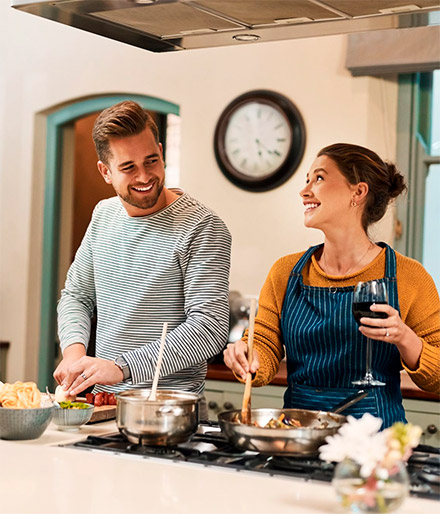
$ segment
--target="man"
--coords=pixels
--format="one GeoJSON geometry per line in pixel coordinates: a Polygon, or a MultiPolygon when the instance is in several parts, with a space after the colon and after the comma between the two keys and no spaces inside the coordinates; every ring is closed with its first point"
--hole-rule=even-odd
{"type": "Polygon", "coordinates": [[[228,286],[231,239],[228,229],[216,214],[182,191],[166,188],[162,145],[158,140],[158,129],[151,117],[136,102],[124,101],[103,111],[94,123],[93,136],[98,157],[98,169],[105,181],[113,186],[117,196],[99,202],[68,274],[58,307],[59,336],[63,357],[53,376],[62,385],[69,395],[76,395],[95,384],[95,391],[119,391],[137,386],[151,387],[159,351],[163,322],[169,323],[159,385],[163,389],[177,389],[203,393],[208,359],[221,351],[227,339],[229,317],[228,302],[228,286]],[[96,357],[86,356],[91,320],[96,305],[97,312],[96,357]]]}

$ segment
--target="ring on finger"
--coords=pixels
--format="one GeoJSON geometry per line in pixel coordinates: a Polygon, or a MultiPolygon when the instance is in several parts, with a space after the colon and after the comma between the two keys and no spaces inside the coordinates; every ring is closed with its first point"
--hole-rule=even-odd
{"type": "Polygon", "coordinates": [[[387,329],[386,330],[385,337],[389,337],[390,334],[389,333],[387,329]]]}
{"type": "Polygon", "coordinates": [[[84,372],[83,373],[82,372],[80,376],[83,378],[83,380],[87,380],[87,378],[84,372]]]}

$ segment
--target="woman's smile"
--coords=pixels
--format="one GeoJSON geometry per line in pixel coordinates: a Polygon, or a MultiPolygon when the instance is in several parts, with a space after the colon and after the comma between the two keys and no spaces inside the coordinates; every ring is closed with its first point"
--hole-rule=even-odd
{"type": "Polygon", "coordinates": [[[303,202],[305,207],[305,213],[307,213],[315,210],[320,204],[316,202],[303,202]]]}

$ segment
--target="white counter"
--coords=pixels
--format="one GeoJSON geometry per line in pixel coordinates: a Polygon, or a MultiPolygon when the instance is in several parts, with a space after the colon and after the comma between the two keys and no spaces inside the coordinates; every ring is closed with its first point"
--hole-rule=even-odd
{"type": "MultiPolygon", "coordinates": [[[[100,435],[117,432],[115,421],[83,427],[76,433],[60,432],[51,424],[41,438],[31,441],[0,441],[0,514],[136,514],[140,513],[157,514],[266,514],[276,512],[302,514],[338,513],[343,511],[338,507],[333,489],[327,484],[311,483],[290,478],[273,477],[251,472],[239,472],[178,462],[67,448],[56,446],[85,438],[90,434],[100,435]]],[[[439,502],[408,497],[398,514],[439,513],[439,502]]]]}

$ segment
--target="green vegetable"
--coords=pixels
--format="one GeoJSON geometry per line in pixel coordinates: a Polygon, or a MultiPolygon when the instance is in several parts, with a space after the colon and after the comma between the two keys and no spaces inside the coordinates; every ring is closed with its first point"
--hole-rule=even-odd
{"type": "Polygon", "coordinates": [[[89,404],[81,402],[78,402],[66,401],[64,402],[59,402],[60,407],[64,409],[87,409],[89,406],[89,404]]]}

